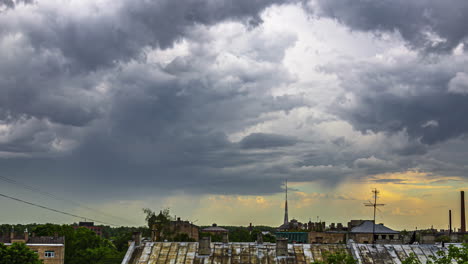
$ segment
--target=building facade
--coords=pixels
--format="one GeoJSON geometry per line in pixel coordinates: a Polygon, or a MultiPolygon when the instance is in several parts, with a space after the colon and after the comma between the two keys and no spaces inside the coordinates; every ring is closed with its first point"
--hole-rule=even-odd
{"type": "MultiPolygon", "coordinates": [[[[188,221],[184,221],[179,217],[174,221],[170,221],[169,226],[169,230],[171,234],[175,236],[184,234],[188,236],[188,238],[194,241],[198,241],[199,237],[199,227],[188,221]]],[[[151,237],[152,241],[159,241],[163,238],[159,237],[158,237],[160,233],[157,229],[157,228],[156,224],[155,226],[154,224],[151,237]]],[[[164,237],[164,234],[161,235],[164,237]]]]}
{"type": "Polygon", "coordinates": [[[52,236],[52,237],[45,236],[37,237],[33,235],[31,236],[25,231],[23,235],[19,236],[12,232],[9,236],[4,236],[0,237],[0,242],[8,246],[14,243],[24,243],[32,250],[38,254],[40,260],[42,260],[44,264],[64,264],[65,252],[65,237],[52,236]]]}

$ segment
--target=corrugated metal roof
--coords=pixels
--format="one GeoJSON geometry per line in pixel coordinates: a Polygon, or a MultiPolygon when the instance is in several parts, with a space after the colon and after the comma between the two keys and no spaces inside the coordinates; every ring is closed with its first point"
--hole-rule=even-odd
{"type": "Polygon", "coordinates": [[[430,256],[437,256],[437,252],[441,250],[448,250],[445,248],[440,248],[434,245],[382,245],[378,244],[374,245],[370,244],[351,244],[351,249],[354,256],[358,259],[359,263],[366,264],[401,264],[411,253],[415,254],[422,263],[426,263],[430,256]]]}
{"type": "MultiPolygon", "coordinates": [[[[361,224],[351,229],[350,233],[373,233],[373,225],[374,225],[373,221],[365,221],[361,224]]],[[[378,234],[398,234],[399,232],[386,227],[382,224],[376,224],[375,227],[375,233],[378,234]]]]}
{"type": "Polygon", "coordinates": [[[198,256],[198,243],[194,242],[189,243],[181,242],[147,242],[141,247],[136,248],[129,262],[122,262],[126,264],[242,264],[309,264],[314,261],[322,261],[324,252],[337,252],[345,250],[356,258],[359,264],[401,264],[411,253],[415,254],[422,263],[426,263],[430,256],[437,256],[438,251],[448,249],[438,247],[434,245],[380,245],[349,243],[348,245],[340,244],[288,244],[288,256],[276,256],[276,244],[268,243],[258,245],[254,243],[211,243],[212,254],[208,256],[198,256]]]}
{"type": "MultiPolygon", "coordinates": [[[[198,243],[194,242],[190,243],[178,242],[146,242],[140,256],[133,259],[128,263],[133,264],[248,264],[309,264],[315,260],[322,260],[322,253],[326,251],[335,252],[347,250],[346,245],[328,245],[288,244],[288,252],[289,256],[276,256],[276,244],[270,243],[261,244],[251,243],[211,243],[212,254],[208,256],[199,256],[197,252],[198,250],[198,243]]],[[[139,255],[139,251],[134,252],[139,255]]]]}

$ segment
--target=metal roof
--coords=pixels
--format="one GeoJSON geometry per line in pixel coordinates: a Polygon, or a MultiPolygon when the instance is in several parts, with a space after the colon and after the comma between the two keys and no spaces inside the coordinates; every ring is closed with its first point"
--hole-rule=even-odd
{"type": "Polygon", "coordinates": [[[436,256],[437,252],[441,250],[448,250],[434,245],[380,245],[349,243],[348,245],[342,244],[288,244],[288,256],[276,256],[276,244],[270,243],[261,244],[249,243],[211,243],[212,254],[208,256],[198,256],[198,242],[193,242],[189,243],[183,242],[146,242],[140,247],[135,247],[131,246],[122,264],[309,264],[314,261],[318,261],[323,260],[323,253],[328,251],[332,253],[345,250],[353,255],[359,264],[400,264],[413,252],[422,263],[426,263],[430,256],[436,256]]]}
{"type": "Polygon", "coordinates": [[[202,232],[228,232],[228,230],[221,227],[216,226],[213,226],[209,227],[202,229],[202,232]]]}
{"type": "Polygon", "coordinates": [[[148,264],[152,263],[165,264],[262,264],[291,264],[295,263],[308,264],[316,260],[322,260],[322,252],[327,251],[334,252],[347,250],[346,245],[328,245],[288,244],[288,252],[289,256],[276,256],[276,244],[272,243],[257,244],[255,243],[211,243],[212,254],[208,256],[198,256],[198,243],[194,242],[147,242],[144,246],[136,249],[128,264],[148,264]]]}
{"type": "MultiPolygon", "coordinates": [[[[365,221],[361,224],[351,229],[350,233],[373,233],[373,225],[374,225],[373,221],[365,221]]],[[[375,227],[375,233],[378,234],[398,234],[399,232],[386,227],[382,224],[376,224],[375,227]]]]}
{"type": "Polygon", "coordinates": [[[354,244],[354,243],[350,245],[353,256],[357,259],[359,264],[401,264],[412,252],[418,258],[421,263],[426,263],[429,256],[433,256],[437,257],[437,252],[441,250],[447,250],[447,248],[440,248],[434,245],[384,245],[378,244],[374,245],[370,244],[354,244]]]}
{"type": "MultiPolygon", "coordinates": [[[[34,237],[30,236],[28,239],[27,244],[64,244],[65,242],[65,237],[44,236],[34,237]]],[[[10,236],[0,236],[0,243],[10,243],[11,241],[10,236]]],[[[24,236],[22,237],[15,236],[14,239],[19,240],[25,239],[24,238],[24,236]]]]}

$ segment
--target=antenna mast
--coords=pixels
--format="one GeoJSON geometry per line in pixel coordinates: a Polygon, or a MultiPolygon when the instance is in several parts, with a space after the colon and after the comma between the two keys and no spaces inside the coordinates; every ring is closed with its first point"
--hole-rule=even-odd
{"type": "Polygon", "coordinates": [[[364,205],[369,207],[373,207],[373,244],[375,244],[375,235],[376,215],[376,211],[378,206],[383,206],[386,204],[378,204],[377,201],[378,195],[380,192],[376,188],[373,190],[372,191],[374,195],[374,201],[373,203],[369,201],[369,203],[365,203],[364,205]]]}

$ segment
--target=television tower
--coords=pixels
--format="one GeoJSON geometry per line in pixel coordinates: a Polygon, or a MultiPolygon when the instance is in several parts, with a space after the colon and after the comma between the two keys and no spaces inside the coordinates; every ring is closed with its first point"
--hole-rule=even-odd
{"type": "Polygon", "coordinates": [[[284,220],[284,224],[288,225],[289,223],[288,215],[288,211],[287,194],[288,189],[287,188],[287,181],[286,179],[285,186],[285,209],[284,220]]]}

